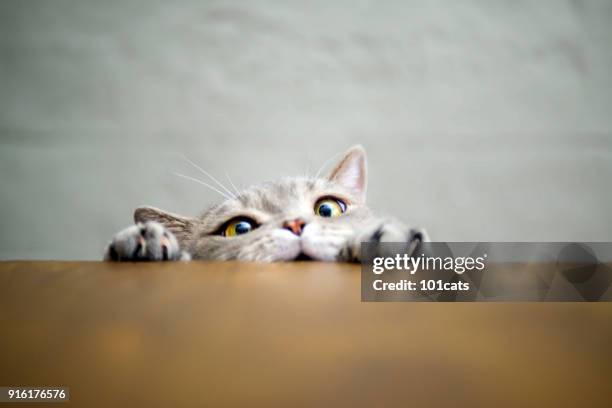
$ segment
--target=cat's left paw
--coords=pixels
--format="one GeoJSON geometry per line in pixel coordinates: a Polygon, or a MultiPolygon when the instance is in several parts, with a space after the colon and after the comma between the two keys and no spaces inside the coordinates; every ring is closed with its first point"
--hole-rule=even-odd
{"type": "Polygon", "coordinates": [[[108,261],[160,261],[183,260],[189,260],[188,254],[180,250],[179,244],[175,236],[162,225],[156,222],[150,221],[131,226],[117,233],[107,247],[105,254],[104,259],[108,261]]]}
{"type": "MultiPolygon", "coordinates": [[[[361,244],[366,242],[377,243],[403,243],[406,245],[405,252],[410,256],[418,250],[423,242],[428,242],[429,238],[426,231],[421,228],[409,228],[397,220],[380,220],[372,223],[355,235],[343,253],[343,257],[348,260],[357,261],[362,261],[361,244]]],[[[382,256],[392,256],[396,253],[385,253],[386,246],[380,245],[377,248],[377,255],[382,256]]]]}

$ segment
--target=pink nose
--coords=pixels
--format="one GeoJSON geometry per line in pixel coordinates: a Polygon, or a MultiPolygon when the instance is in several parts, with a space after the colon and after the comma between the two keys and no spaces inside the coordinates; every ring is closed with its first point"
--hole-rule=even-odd
{"type": "Polygon", "coordinates": [[[287,229],[294,233],[295,235],[300,236],[302,232],[305,225],[305,221],[299,218],[293,220],[287,221],[283,224],[283,228],[287,229]]]}

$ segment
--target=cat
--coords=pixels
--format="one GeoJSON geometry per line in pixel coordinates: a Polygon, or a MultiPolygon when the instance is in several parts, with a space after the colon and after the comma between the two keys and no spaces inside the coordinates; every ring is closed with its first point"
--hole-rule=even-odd
{"type": "Polygon", "coordinates": [[[195,218],[177,215],[149,206],[138,207],[134,214],[135,224],[117,233],[106,249],[104,259],[110,261],[169,261],[194,259],[205,260],[230,260],[267,262],[305,260],[358,262],[362,259],[361,242],[404,242],[410,252],[429,239],[422,228],[408,228],[398,220],[375,216],[365,204],[367,183],[366,151],[359,145],[348,150],[327,177],[301,177],[287,178],[250,187],[239,194],[211,207],[195,218]]]}

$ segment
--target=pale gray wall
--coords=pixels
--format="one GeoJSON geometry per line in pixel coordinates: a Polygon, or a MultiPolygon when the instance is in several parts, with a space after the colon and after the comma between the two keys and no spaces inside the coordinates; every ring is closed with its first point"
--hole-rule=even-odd
{"type": "Polygon", "coordinates": [[[218,198],[212,192],[171,175],[173,170],[197,174],[178,156],[184,153],[222,179],[226,170],[239,185],[315,170],[330,156],[357,142],[365,145],[370,156],[370,201],[373,207],[426,226],[437,240],[612,240],[612,2],[608,1],[302,1],[298,2],[222,1],[112,1],[4,0],[0,2],[0,204],[1,216],[0,259],[99,259],[104,245],[114,232],[130,222],[133,207],[145,203],[192,215],[218,198]]]}

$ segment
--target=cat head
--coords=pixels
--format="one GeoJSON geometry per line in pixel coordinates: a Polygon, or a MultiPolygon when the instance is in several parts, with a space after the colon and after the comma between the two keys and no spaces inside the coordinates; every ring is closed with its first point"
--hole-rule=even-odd
{"type": "Polygon", "coordinates": [[[136,210],[134,216],[136,222],[157,221],[165,226],[178,238],[182,248],[189,251],[195,259],[281,261],[301,258],[321,260],[336,260],[359,224],[369,217],[370,212],[365,204],[367,183],[367,168],[365,151],[361,146],[355,146],[347,151],[327,177],[312,178],[302,177],[287,178],[250,187],[237,195],[209,208],[196,218],[183,217],[151,207],[141,207],[136,210]]]}

